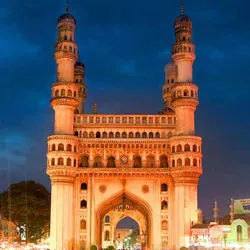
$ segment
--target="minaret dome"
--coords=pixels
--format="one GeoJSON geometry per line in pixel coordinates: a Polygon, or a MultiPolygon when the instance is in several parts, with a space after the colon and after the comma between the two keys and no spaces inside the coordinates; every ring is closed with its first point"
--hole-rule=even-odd
{"type": "Polygon", "coordinates": [[[67,0],[66,5],[66,13],[62,14],[58,19],[58,25],[60,22],[67,21],[65,22],[69,21],[73,21],[76,26],[76,21],[74,17],[69,13],[69,1],[67,0]]]}

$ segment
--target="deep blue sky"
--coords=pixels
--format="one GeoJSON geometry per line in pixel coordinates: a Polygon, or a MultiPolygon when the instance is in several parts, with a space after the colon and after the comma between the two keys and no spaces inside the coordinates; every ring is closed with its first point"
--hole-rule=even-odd
{"type": "MultiPolygon", "coordinates": [[[[213,201],[218,200],[222,215],[228,211],[228,204],[231,197],[250,197],[250,117],[249,113],[250,101],[250,47],[249,16],[250,2],[246,0],[185,0],[185,11],[193,19],[194,41],[196,45],[197,59],[194,66],[194,78],[199,87],[200,104],[196,113],[196,122],[197,134],[203,136],[204,174],[200,179],[199,194],[199,206],[204,210],[207,217],[211,217],[213,201]]],[[[81,60],[86,64],[86,80],[88,87],[87,112],[91,112],[94,101],[98,103],[100,113],[157,113],[163,106],[161,88],[164,81],[164,67],[170,56],[171,46],[174,41],[173,23],[175,18],[180,12],[180,0],[71,0],[70,12],[77,18],[76,40],[80,48],[81,60]]],[[[0,181],[2,189],[12,182],[27,179],[34,179],[49,187],[49,178],[45,175],[46,163],[46,137],[53,131],[53,112],[49,105],[51,85],[55,78],[55,63],[53,59],[53,51],[57,33],[57,17],[65,11],[65,0],[42,0],[38,1],[28,0],[2,0],[0,8],[0,26],[1,30],[0,47],[1,103],[0,144],[0,181]]]]}

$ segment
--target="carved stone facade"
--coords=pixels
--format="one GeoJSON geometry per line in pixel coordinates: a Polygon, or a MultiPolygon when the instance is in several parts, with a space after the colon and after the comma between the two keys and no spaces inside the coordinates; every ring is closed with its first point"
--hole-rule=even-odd
{"type": "MultiPolygon", "coordinates": [[[[55,121],[54,134],[48,137],[47,172],[51,179],[52,191],[51,218],[51,250],[71,250],[88,249],[92,244],[102,248],[105,235],[105,219],[107,215],[112,216],[117,222],[125,216],[129,216],[139,223],[141,233],[145,232],[145,246],[149,249],[175,249],[189,245],[191,228],[197,221],[197,189],[199,177],[202,173],[201,137],[195,135],[194,118],[194,113],[198,103],[198,87],[192,82],[192,66],[195,59],[195,47],[192,41],[192,24],[190,18],[183,13],[175,19],[175,31],[176,41],[173,46],[171,63],[167,64],[165,82],[163,86],[163,96],[165,107],[158,115],[121,115],[99,114],[84,114],[84,104],[87,94],[87,90],[84,79],[85,66],[78,59],[77,45],[74,41],[76,22],[73,16],[67,12],[58,19],[58,40],[55,46],[55,58],[57,65],[57,81],[52,86],[52,96],[51,105],[55,112],[55,121]],[[114,213],[114,209],[122,205],[133,208],[125,213],[114,213]]],[[[112,242],[115,233],[108,232],[112,242]]]]}

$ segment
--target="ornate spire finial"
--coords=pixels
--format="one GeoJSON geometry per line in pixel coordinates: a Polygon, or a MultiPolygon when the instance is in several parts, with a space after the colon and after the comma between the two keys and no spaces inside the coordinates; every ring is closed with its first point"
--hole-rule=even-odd
{"type": "Polygon", "coordinates": [[[69,13],[69,0],[67,0],[66,3],[66,12],[69,13]]]}
{"type": "Polygon", "coordinates": [[[184,0],[182,0],[181,3],[181,14],[184,14],[184,0]]]}

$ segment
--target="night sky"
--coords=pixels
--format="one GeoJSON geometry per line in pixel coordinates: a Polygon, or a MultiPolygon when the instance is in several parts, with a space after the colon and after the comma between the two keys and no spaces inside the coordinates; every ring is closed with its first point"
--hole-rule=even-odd
{"type": "MultiPolygon", "coordinates": [[[[249,16],[250,2],[246,0],[185,0],[185,12],[192,18],[197,57],[194,67],[194,81],[199,87],[199,96],[200,104],[196,112],[196,134],[203,137],[203,162],[204,172],[199,184],[199,207],[203,209],[207,218],[211,218],[214,199],[218,201],[221,215],[227,214],[230,198],[250,198],[250,111],[250,47],[249,16]]],[[[85,112],[90,113],[94,102],[98,104],[98,113],[156,113],[163,108],[161,88],[164,81],[164,66],[169,60],[174,37],[173,23],[175,18],[180,12],[180,0],[71,0],[70,11],[77,20],[76,38],[80,51],[80,58],[86,66],[86,81],[88,88],[88,95],[85,112]]],[[[47,136],[53,132],[53,112],[50,106],[51,84],[55,81],[56,69],[53,57],[54,45],[57,38],[57,19],[65,10],[65,0],[2,0],[0,8],[0,27],[1,32],[0,47],[1,103],[0,139],[0,189],[4,189],[12,182],[33,179],[49,187],[50,183],[45,171],[46,165],[47,136]]]]}

